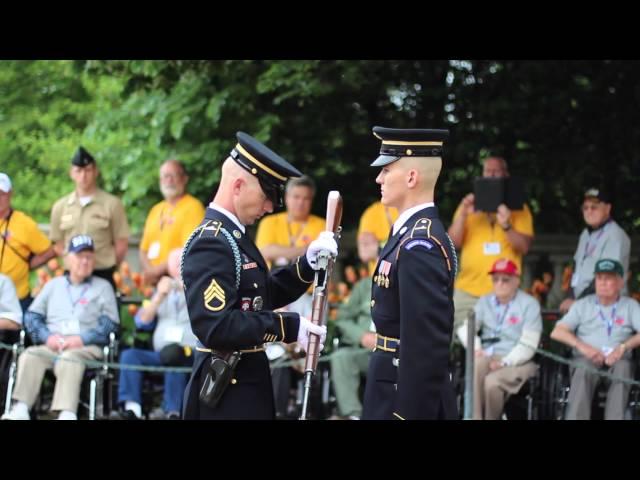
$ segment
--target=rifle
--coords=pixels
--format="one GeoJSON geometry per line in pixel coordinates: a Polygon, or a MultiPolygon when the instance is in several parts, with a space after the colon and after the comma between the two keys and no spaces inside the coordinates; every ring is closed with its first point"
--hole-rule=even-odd
{"type": "MultiPolygon", "coordinates": [[[[315,274],[314,281],[311,322],[317,325],[325,325],[328,296],[327,288],[335,261],[328,251],[321,251],[318,255],[318,269],[315,274]]],[[[309,343],[305,361],[305,375],[304,392],[300,420],[306,420],[308,402],[312,379],[317,367],[319,353],[320,337],[315,334],[310,334],[309,343]]],[[[330,191],[327,200],[326,230],[334,233],[334,237],[337,243],[340,237],[342,212],[343,208],[342,197],[338,191],[330,191]]]]}

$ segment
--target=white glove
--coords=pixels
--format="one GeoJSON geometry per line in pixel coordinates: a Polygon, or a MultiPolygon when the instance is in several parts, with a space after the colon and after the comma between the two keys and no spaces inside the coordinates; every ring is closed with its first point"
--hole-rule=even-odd
{"type": "Polygon", "coordinates": [[[325,250],[335,257],[338,253],[338,249],[336,241],[335,241],[333,232],[327,231],[322,231],[316,240],[311,242],[306,252],[306,258],[311,267],[315,270],[318,270],[317,256],[319,252],[325,250]]]}
{"type": "Polygon", "coordinates": [[[319,326],[314,324],[306,318],[300,315],[300,321],[298,334],[297,341],[306,352],[308,351],[309,341],[309,335],[313,333],[314,334],[320,335],[320,347],[319,351],[323,350],[326,337],[327,330],[326,326],[319,326]]]}

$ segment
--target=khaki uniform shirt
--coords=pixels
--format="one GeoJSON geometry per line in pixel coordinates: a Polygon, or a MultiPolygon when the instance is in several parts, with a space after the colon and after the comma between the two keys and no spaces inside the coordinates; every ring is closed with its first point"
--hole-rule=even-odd
{"type": "Polygon", "coordinates": [[[59,199],[52,208],[50,225],[51,229],[50,236],[51,240],[55,242],[62,241],[66,249],[71,238],[78,234],[86,234],[92,237],[95,245],[96,261],[95,269],[106,269],[116,265],[115,244],[116,240],[129,237],[129,227],[123,205],[120,199],[98,188],[87,205],[82,206],[75,191],[59,199]]]}

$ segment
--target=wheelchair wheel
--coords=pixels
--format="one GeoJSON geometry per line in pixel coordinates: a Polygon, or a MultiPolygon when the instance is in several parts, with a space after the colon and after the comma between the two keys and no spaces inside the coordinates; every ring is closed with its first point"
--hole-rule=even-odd
{"type": "Polygon", "coordinates": [[[12,355],[12,351],[4,350],[0,352],[0,412],[4,412],[6,396],[8,387],[9,377],[9,372],[11,361],[12,355]]]}
{"type": "Polygon", "coordinates": [[[563,420],[565,416],[566,408],[568,402],[569,386],[569,378],[564,366],[560,365],[556,367],[556,372],[553,374],[551,386],[551,407],[552,419],[557,420],[563,420]]]}

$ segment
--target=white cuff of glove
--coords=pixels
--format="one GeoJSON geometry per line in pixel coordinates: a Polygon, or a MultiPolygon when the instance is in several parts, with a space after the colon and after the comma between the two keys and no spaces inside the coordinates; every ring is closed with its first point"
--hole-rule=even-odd
{"type": "Polygon", "coordinates": [[[322,231],[317,239],[310,243],[305,254],[307,261],[314,270],[318,270],[317,257],[321,251],[328,251],[334,258],[338,253],[338,249],[336,241],[335,241],[333,232],[327,231],[322,231]]]}
{"type": "Polygon", "coordinates": [[[300,321],[297,340],[298,342],[305,351],[308,351],[309,341],[309,334],[315,334],[320,335],[320,348],[319,352],[323,350],[326,337],[327,330],[326,326],[319,326],[314,324],[304,317],[300,315],[300,321]]]}

